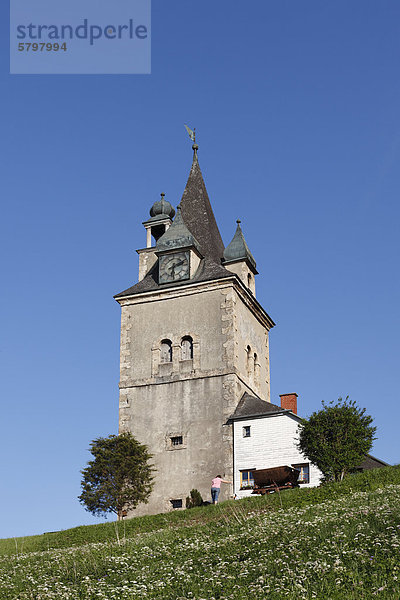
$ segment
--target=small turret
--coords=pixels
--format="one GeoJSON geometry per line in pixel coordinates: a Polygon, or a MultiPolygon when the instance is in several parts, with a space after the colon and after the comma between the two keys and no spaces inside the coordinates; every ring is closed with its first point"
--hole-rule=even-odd
{"type": "Polygon", "coordinates": [[[247,245],[241,227],[241,221],[237,219],[237,228],[234,237],[224,251],[223,265],[229,270],[239,276],[248,289],[255,295],[255,283],[254,276],[258,273],[256,269],[256,262],[247,245]]]}
{"type": "Polygon", "coordinates": [[[167,230],[171,224],[176,211],[169,202],[165,200],[165,193],[161,193],[161,198],[154,203],[150,210],[150,216],[151,218],[143,223],[147,232],[147,248],[152,247],[151,238],[152,237],[157,241],[167,230]]]}
{"type": "Polygon", "coordinates": [[[161,198],[154,203],[150,210],[150,219],[142,223],[147,231],[146,247],[137,251],[139,255],[139,277],[138,281],[141,281],[157,261],[157,257],[155,253],[155,248],[152,244],[152,236],[156,242],[161,238],[172,224],[172,220],[175,214],[175,210],[169,202],[165,200],[165,193],[161,193],[161,198]]]}

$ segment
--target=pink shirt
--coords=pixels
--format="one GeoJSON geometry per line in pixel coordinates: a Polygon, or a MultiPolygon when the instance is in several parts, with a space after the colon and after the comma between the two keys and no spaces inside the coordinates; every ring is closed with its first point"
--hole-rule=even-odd
{"type": "Polygon", "coordinates": [[[221,478],[217,477],[212,480],[212,482],[211,487],[216,488],[220,488],[222,480],[221,478]]]}

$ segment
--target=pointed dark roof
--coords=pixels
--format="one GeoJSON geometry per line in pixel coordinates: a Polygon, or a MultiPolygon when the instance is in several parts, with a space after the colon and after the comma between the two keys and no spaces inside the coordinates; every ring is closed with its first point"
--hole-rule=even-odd
{"type": "Polygon", "coordinates": [[[225,250],[224,253],[224,262],[234,262],[240,260],[247,260],[256,270],[256,262],[249,249],[246,242],[240,225],[241,221],[239,219],[237,222],[237,228],[234,236],[232,240],[225,250]]]}
{"type": "Polygon", "coordinates": [[[229,420],[234,420],[244,418],[260,416],[276,413],[283,413],[288,412],[287,410],[270,402],[267,402],[255,396],[253,396],[245,392],[238,404],[235,411],[232,415],[229,420]]]}
{"type": "Polygon", "coordinates": [[[194,148],[194,153],[193,162],[182,198],[180,203],[183,219],[187,226],[199,243],[201,252],[204,257],[208,257],[220,264],[223,257],[224,250],[224,246],[215,218],[210,202],[203,178],[198,161],[196,148],[194,148]]]}

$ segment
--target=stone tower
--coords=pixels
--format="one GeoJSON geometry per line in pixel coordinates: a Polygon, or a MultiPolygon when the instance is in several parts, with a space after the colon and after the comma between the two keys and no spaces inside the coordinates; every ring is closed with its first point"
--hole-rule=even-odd
{"type": "MultiPolygon", "coordinates": [[[[175,211],[163,195],[150,211],[151,218],[144,223],[147,233],[147,247],[139,250],[139,282],[115,297],[121,308],[120,401],[120,432],[129,431],[151,451],[156,469],[154,489],[148,503],[140,505],[135,511],[136,515],[158,513],[185,506],[185,499],[192,488],[197,488],[205,499],[209,500],[211,479],[218,473],[232,482],[233,476],[233,448],[232,425],[228,422],[244,393],[270,401],[268,332],[275,325],[255,298],[256,263],[245,241],[239,222],[233,239],[225,250],[210,203],[196,154],[199,147],[193,144],[194,156],[188,180],[174,220],[175,211]]],[[[224,485],[220,499],[229,498],[232,493],[232,486],[224,485]]]]}

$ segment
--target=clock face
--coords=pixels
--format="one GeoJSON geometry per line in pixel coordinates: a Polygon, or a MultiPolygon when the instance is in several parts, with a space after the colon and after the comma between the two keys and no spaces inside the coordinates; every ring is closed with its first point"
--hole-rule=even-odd
{"type": "Polygon", "coordinates": [[[166,283],[181,280],[188,279],[190,274],[189,265],[189,252],[180,252],[177,253],[160,256],[159,263],[159,283],[166,283]]]}

